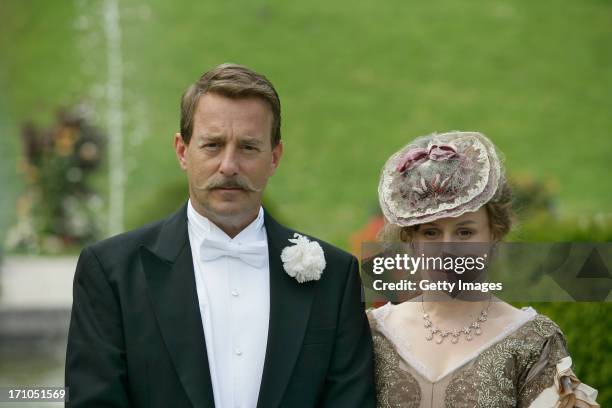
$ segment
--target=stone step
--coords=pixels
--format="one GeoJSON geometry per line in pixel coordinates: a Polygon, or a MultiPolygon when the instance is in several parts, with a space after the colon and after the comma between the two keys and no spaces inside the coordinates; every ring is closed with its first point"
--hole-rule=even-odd
{"type": "Polygon", "coordinates": [[[72,301],[72,283],[78,257],[41,257],[19,256],[7,256],[0,268],[0,308],[22,308],[28,310],[32,309],[57,308],[70,308],[72,301]]]}

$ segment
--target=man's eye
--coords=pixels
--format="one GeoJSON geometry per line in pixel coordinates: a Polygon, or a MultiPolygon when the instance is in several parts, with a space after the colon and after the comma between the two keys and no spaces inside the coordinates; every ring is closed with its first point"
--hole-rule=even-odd
{"type": "Polygon", "coordinates": [[[203,145],[203,148],[210,150],[213,150],[218,148],[219,146],[219,144],[217,143],[207,143],[203,145]]]}
{"type": "Polygon", "coordinates": [[[244,150],[251,151],[256,151],[258,150],[257,147],[256,147],[252,145],[244,145],[243,148],[244,150]]]}

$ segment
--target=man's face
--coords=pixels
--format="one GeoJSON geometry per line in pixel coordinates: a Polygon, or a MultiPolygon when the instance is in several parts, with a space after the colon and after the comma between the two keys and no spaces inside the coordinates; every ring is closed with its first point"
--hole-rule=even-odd
{"type": "Polygon", "coordinates": [[[271,138],[273,117],[270,107],[264,100],[252,97],[233,99],[214,93],[207,93],[200,97],[193,117],[193,133],[188,146],[183,141],[180,134],[175,135],[174,145],[181,166],[186,172],[188,177],[190,197],[196,210],[215,221],[255,218],[261,204],[263,192],[269,177],[273,174],[279,163],[282,152],[282,143],[272,148],[271,138]]]}

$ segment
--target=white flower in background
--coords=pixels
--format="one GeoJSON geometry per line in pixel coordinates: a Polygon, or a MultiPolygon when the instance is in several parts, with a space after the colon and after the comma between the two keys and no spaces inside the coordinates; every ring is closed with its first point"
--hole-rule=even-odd
{"type": "Polygon", "coordinates": [[[302,283],[314,280],[319,280],[326,265],[326,263],[323,251],[319,243],[314,241],[310,241],[308,238],[295,232],[293,239],[288,240],[295,245],[285,247],[281,253],[281,258],[284,268],[288,275],[295,278],[298,282],[302,283]]]}

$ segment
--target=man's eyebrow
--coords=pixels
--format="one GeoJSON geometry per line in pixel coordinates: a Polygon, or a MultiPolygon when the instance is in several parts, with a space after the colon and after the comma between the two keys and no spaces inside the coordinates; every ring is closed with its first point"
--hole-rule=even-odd
{"type": "Polygon", "coordinates": [[[428,226],[426,225],[433,226],[437,227],[439,225],[434,222],[429,222],[421,225],[426,226],[428,226]]]}
{"type": "Polygon", "coordinates": [[[248,143],[254,145],[259,145],[263,144],[263,141],[259,138],[258,138],[251,136],[244,136],[246,137],[241,137],[240,140],[243,143],[248,143]]]}
{"type": "Polygon", "coordinates": [[[225,140],[225,136],[220,135],[200,134],[197,138],[205,141],[216,142],[220,142],[225,140]]]}

